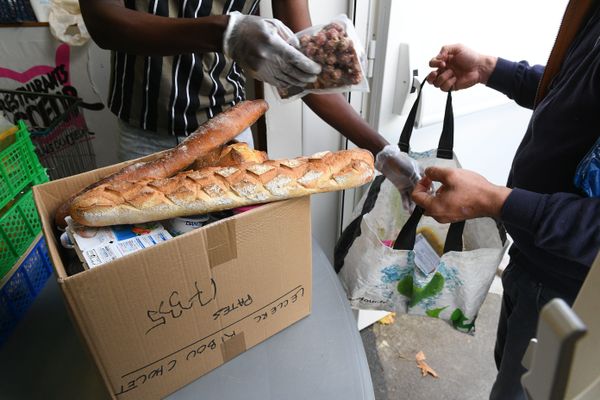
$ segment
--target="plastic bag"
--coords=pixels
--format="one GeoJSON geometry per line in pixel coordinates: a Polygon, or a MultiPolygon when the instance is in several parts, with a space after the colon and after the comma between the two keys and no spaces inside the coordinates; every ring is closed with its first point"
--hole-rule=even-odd
{"type": "Polygon", "coordinates": [[[592,147],[592,148],[581,161],[576,171],[574,182],[575,186],[581,189],[588,197],[600,197],[600,137],[592,147]]]}
{"type": "Polygon", "coordinates": [[[82,46],[90,40],[90,36],[85,25],[79,8],[79,4],[77,0],[52,0],[48,19],[52,35],[59,40],[73,46],[82,46]]]}
{"type": "Polygon", "coordinates": [[[342,14],[333,19],[330,23],[323,25],[316,25],[299,32],[287,42],[299,49],[305,55],[322,66],[322,71],[318,76],[317,81],[309,84],[305,87],[299,87],[277,88],[277,92],[280,98],[286,100],[294,100],[300,98],[309,93],[316,93],[321,94],[354,91],[369,91],[369,87],[365,73],[367,59],[365,51],[351,22],[346,15],[342,14]]]}
{"type": "MultiPolygon", "coordinates": [[[[491,285],[508,244],[504,229],[491,218],[478,218],[450,224],[439,224],[432,218],[423,215],[424,210],[416,206],[412,212],[405,205],[404,196],[390,180],[380,174],[374,181],[355,209],[351,223],[345,228],[335,247],[334,256],[334,265],[351,306],[356,309],[370,309],[427,316],[444,320],[461,332],[474,333],[476,318],[491,285]]],[[[454,117],[452,107],[451,93],[448,92],[443,127],[438,148],[423,152],[410,152],[410,156],[424,168],[431,166],[451,168],[461,168],[453,150],[454,136],[454,117]]],[[[418,97],[412,107],[397,145],[404,152],[408,152],[417,111],[421,104],[422,85],[418,97]]]]}

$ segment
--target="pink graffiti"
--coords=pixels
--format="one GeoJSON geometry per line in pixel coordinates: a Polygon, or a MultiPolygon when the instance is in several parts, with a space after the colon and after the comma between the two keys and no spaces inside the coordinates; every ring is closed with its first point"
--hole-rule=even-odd
{"type": "MultiPolygon", "coordinates": [[[[50,73],[58,66],[64,65],[68,76],[70,77],[69,71],[70,65],[70,49],[68,45],[64,43],[57,47],[55,55],[55,66],[40,65],[32,67],[23,72],[19,72],[6,68],[0,67],[0,78],[6,78],[17,81],[21,83],[25,83],[38,76],[50,73]]],[[[70,82],[68,81],[64,84],[70,86],[70,82]]]]}

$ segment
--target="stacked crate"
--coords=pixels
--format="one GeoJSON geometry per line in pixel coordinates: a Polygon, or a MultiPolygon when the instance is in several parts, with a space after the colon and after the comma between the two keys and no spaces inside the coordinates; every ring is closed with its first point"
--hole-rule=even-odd
{"type": "Polygon", "coordinates": [[[18,321],[23,315],[35,297],[41,290],[51,273],[51,266],[44,240],[40,233],[41,226],[35,206],[31,186],[49,181],[48,176],[36,156],[26,125],[20,121],[17,132],[8,139],[11,144],[0,145],[5,148],[0,151],[0,346],[8,336],[18,321]]]}

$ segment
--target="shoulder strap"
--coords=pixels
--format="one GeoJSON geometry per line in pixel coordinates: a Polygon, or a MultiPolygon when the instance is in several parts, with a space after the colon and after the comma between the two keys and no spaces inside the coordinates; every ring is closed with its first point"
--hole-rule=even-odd
{"type": "Polygon", "coordinates": [[[547,64],[539,84],[534,104],[537,106],[547,93],[549,85],[554,77],[559,71],[566,56],[569,47],[584,23],[591,10],[596,2],[592,0],[570,0],[564,14],[554,46],[551,51],[547,64]]]}

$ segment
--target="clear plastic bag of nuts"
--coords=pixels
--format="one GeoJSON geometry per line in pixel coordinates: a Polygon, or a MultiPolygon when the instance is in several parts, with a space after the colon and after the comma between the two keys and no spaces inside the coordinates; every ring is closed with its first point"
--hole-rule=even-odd
{"type": "Polygon", "coordinates": [[[290,101],[300,98],[309,93],[323,94],[328,93],[338,93],[352,91],[360,91],[369,92],[369,86],[365,75],[366,63],[366,54],[353,25],[346,15],[341,14],[327,24],[321,25],[316,25],[296,33],[294,38],[289,38],[288,42],[297,48],[309,58],[321,65],[322,69],[315,82],[303,87],[292,86],[285,88],[277,88],[276,91],[281,99],[290,101]]]}

